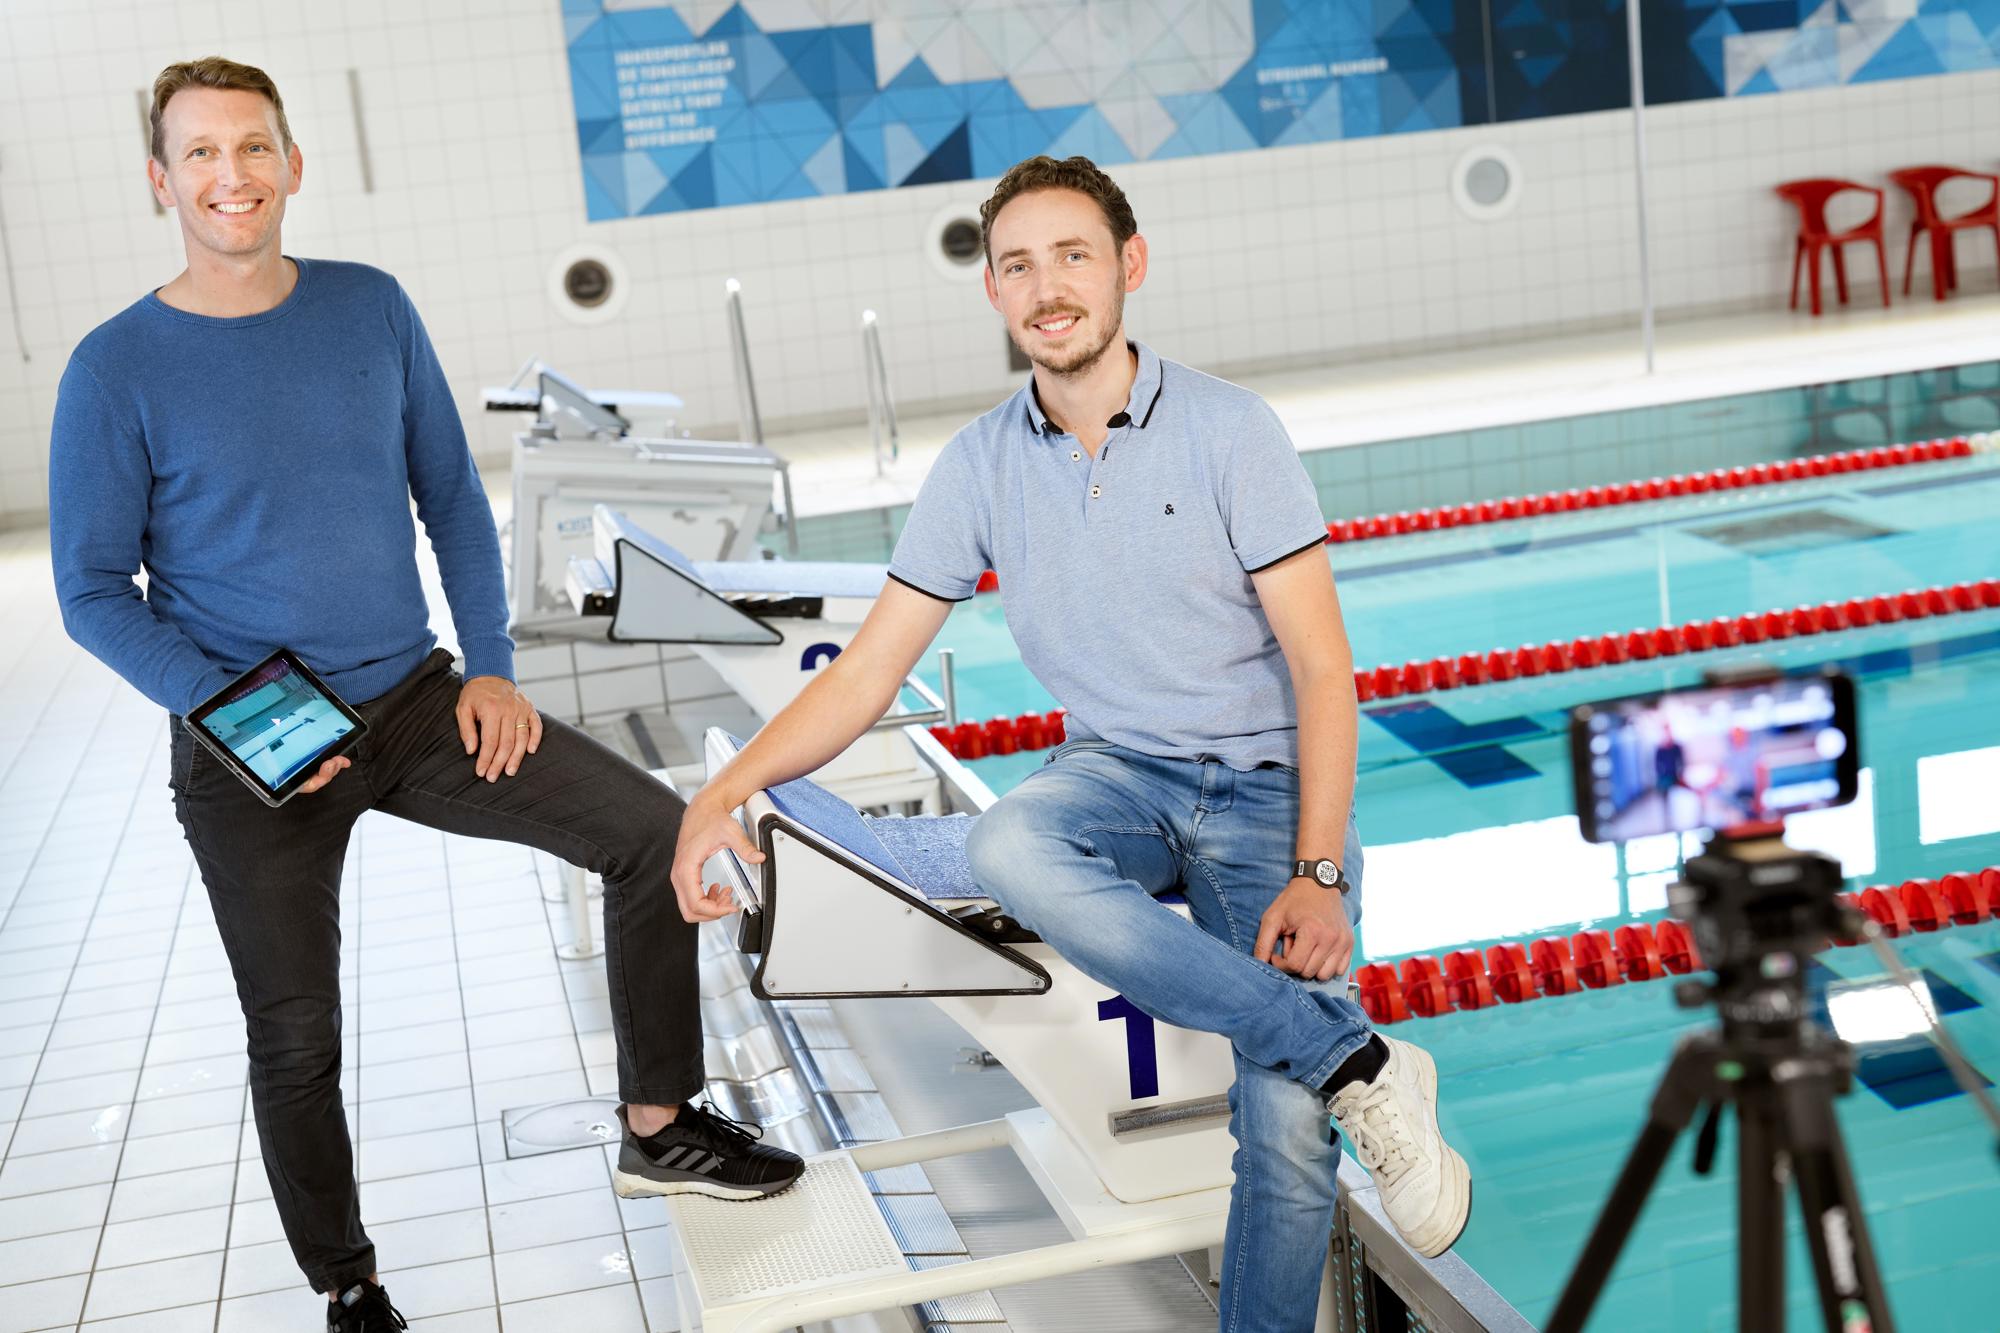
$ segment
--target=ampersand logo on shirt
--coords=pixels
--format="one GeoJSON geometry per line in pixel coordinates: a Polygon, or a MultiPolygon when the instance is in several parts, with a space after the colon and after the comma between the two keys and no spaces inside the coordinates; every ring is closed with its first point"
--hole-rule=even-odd
{"type": "Polygon", "coordinates": [[[1171,503],[1167,503],[1164,511],[1165,515],[1173,515],[1175,512],[1173,505],[1171,503]]]}

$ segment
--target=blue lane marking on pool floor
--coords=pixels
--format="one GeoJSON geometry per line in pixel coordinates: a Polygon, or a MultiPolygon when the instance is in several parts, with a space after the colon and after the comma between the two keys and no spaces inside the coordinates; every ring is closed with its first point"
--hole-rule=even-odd
{"type": "Polygon", "coordinates": [[[1497,742],[1541,735],[1543,728],[1522,715],[1478,724],[1465,723],[1442,708],[1423,699],[1366,710],[1368,716],[1464,786],[1476,788],[1538,776],[1540,772],[1497,742]]]}

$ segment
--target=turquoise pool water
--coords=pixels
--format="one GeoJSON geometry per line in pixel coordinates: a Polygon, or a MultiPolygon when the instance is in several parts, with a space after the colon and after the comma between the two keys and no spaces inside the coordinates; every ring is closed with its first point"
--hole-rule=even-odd
{"type": "MultiPolygon", "coordinates": [[[[1865,800],[1794,822],[1795,841],[1837,852],[1859,880],[1898,880],[2000,863],[2000,611],[1981,611],[1649,663],[1638,663],[1363,705],[1358,806],[1368,856],[1362,946],[1375,960],[1656,917],[1687,841],[1669,837],[1607,848],[1582,844],[1571,818],[1564,711],[1578,702],[1695,682],[1708,667],[1757,659],[1791,667],[1838,661],[1858,678],[1865,800]]],[[[1484,528],[1401,537],[1331,549],[1357,662],[1365,666],[2000,576],[2000,460],[1990,457],[1484,528]]],[[[1477,1174],[1477,1210],[1458,1251],[1531,1320],[1545,1319],[1678,1036],[1705,1018],[1674,1008],[1667,983],[1647,983],[1401,1025],[1438,1058],[1444,1125],[1477,1174]]],[[[1842,1122],[1902,1328],[1991,1330],[2000,1283],[2000,1168],[1969,1104],[1908,1041],[1864,1046],[1864,1080],[1841,1105],[1842,1122]]],[[[1727,1135],[1713,1177],[1694,1179],[1683,1144],[1633,1238],[1592,1327],[1636,1331],[1735,1328],[1733,1142],[1727,1135]]],[[[1986,1077],[2000,1072],[2000,922],[1899,942],[1905,962],[1928,970],[1946,1022],[1986,1077]]],[[[1004,624],[1004,591],[956,608],[938,642],[953,649],[963,716],[1011,715],[1054,704],[1019,664],[1004,624]]],[[[1789,1271],[1795,1327],[1815,1327],[1806,1252],[1794,1233],[1789,1271]]],[[[1876,961],[1863,949],[1824,954],[1820,983],[1876,978],[1876,961]]],[[[1003,793],[1046,758],[1029,754],[974,761],[972,768],[1003,793]]]]}
{"type": "MultiPolygon", "coordinates": [[[[1309,437],[1296,441],[1329,520],[1557,490],[2000,429],[2000,361],[1950,367],[1336,448],[1321,448],[1309,437]]],[[[902,506],[804,518],[799,523],[800,559],[886,561],[909,508],[902,506]]],[[[765,538],[773,553],[783,554],[783,537],[765,538]]]]}

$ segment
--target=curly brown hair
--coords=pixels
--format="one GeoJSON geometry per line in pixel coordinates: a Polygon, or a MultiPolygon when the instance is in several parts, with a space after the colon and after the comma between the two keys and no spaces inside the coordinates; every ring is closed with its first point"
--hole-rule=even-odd
{"type": "Polygon", "coordinates": [[[1122,252],[1125,242],[1137,234],[1137,223],[1123,190],[1090,159],[1078,155],[1059,161],[1045,154],[1022,161],[1007,171],[980,210],[982,244],[989,267],[992,260],[990,237],[993,221],[1006,204],[1021,195],[1042,190],[1064,189],[1086,194],[1098,204],[1109,227],[1116,248],[1122,252]]]}
{"type": "Polygon", "coordinates": [[[168,101],[181,90],[194,87],[249,91],[263,95],[271,102],[275,111],[283,151],[290,152],[293,142],[282,101],[274,81],[261,69],[215,56],[168,65],[154,82],[150,119],[150,153],[154,160],[165,166],[163,111],[168,101]]]}

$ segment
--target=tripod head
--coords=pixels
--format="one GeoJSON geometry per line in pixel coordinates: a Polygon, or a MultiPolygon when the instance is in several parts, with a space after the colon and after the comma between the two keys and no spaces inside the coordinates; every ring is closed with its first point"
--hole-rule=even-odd
{"type": "Polygon", "coordinates": [[[1804,977],[1806,959],[1833,938],[1857,935],[1859,928],[1836,896],[1844,884],[1840,865],[1830,857],[1789,847],[1783,840],[1783,823],[1779,821],[1739,826],[1711,835],[1700,854],[1685,862],[1683,880],[1669,891],[1670,911],[1689,923],[1702,957],[1713,968],[1713,982],[1688,979],[1676,988],[1676,1000],[1686,1008],[1715,1003],[1727,1034],[1778,1036],[1795,1029],[1805,1016],[1804,977]]]}

